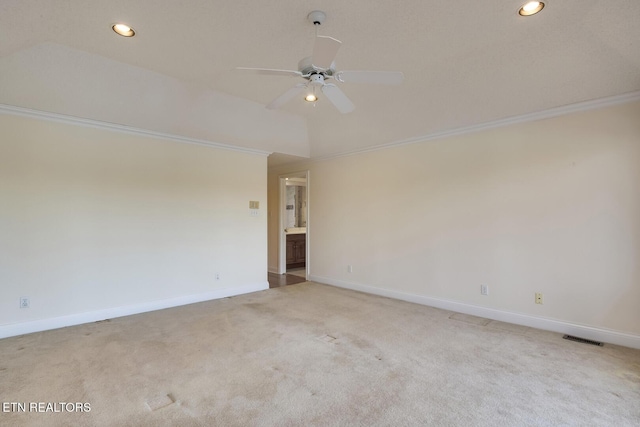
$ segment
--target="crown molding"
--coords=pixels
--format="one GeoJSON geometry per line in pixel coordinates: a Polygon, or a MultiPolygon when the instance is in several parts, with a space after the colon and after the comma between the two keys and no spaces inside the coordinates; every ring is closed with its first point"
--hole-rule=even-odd
{"type": "Polygon", "coordinates": [[[388,149],[390,148],[413,144],[467,134],[513,125],[547,119],[574,113],[587,111],[634,102],[640,101],[640,91],[630,92],[630,93],[570,104],[541,111],[496,120],[475,125],[462,127],[423,135],[406,139],[364,148],[352,150],[330,155],[312,158],[311,162],[321,161],[388,149]]]}
{"type": "MultiPolygon", "coordinates": [[[[383,150],[396,147],[462,135],[518,124],[542,120],[580,112],[640,101],[640,90],[629,93],[571,104],[540,111],[506,118],[474,125],[441,131],[369,147],[342,152],[325,156],[313,157],[304,160],[305,163],[310,163],[383,150]]],[[[4,104],[0,104],[0,113],[16,115],[74,125],[113,131],[141,136],[153,137],[181,143],[194,144],[214,148],[258,155],[269,156],[271,152],[255,149],[246,148],[204,140],[159,132],[128,126],[31,109],[4,104]]]]}
{"type": "Polygon", "coordinates": [[[4,104],[0,104],[0,113],[20,116],[56,122],[60,123],[93,128],[102,130],[106,130],[133,135],[157,138],[180,143],[193,144],[219,149],[264,156],[269,156],[271,152],[256,149],[246,148],[199,139],[148,130],[129,126],[72,116],[15,106],[4,104]]]}

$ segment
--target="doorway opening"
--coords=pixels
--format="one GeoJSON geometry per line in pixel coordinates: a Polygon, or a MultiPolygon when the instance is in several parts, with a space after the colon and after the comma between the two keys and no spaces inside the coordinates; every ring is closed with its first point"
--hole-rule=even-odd
{"type": "Polygon", "coordinates": [[[309,253],[310,219],[309,212],[309,171],[280,175],[280,227],[279,250],[279,273],[297,276],[306,280],[310,272],[309,253]]]}

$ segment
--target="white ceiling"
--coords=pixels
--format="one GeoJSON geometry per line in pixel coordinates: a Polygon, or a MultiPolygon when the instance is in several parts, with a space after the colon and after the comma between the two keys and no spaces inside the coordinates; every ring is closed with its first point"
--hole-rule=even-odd
{"type": "Polygon", "coordinates": [[[524,0],[447,1],[419,0],[394,1],[278,0],[266,2],[203,0],[176,1],[168,0],[1,0],[0,5],[0,103],[142,128],[192,138],[286,154],[283,159],[299,156],[323,157],[428,135],[571,104],[640,90],[640,0],[547,0],[545,9],[535,17],[521,18],[516,12],[524,0]],[[328,19],[319,31],[344,42],[336,59],[337,69],[403,71],[406,79],[401,86],[340,85],[357,107],[353,113],[341,115],[322,97],[315,106],[295,98],[280,111],[267,110],[262,107],[298,82],[295,78],[255,75],[235,70],[237,66],[295,69],[299,60],[310,55],[316,30],[305,18],[315,8],[325,11],[328,19]],[[109,27],[119,21],[135,27],[137,36],[129,39],[115,35],[109,27]]]}

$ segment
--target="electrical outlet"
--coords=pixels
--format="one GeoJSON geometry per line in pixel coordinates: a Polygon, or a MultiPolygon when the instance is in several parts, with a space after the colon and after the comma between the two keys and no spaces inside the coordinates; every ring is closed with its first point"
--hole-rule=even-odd
{"type": "Polygon", "coordinates": [[[353,271],[353,269],[352,265],[348,265],[347,267],[347,271],[350,273],[354,272],[353,271]]]}
{"type": "Polygon", "coordinates": [[[535,303],[538,304],[543,304],[543,294],[541,293],[535,293],[535,303]]]}
{"type": "Polygon", "coordinates": [[[220,273],[215,273],[215,280],[218,281],[220,280],[220,273]]]}
{"type": "Polygon", "coordinates": [[[21,297],[20,300],[20,308],[29,308],[30,306],[30,301],[28,297],[21,297]]]}
{"type": "Polygon", "coordinates": [[[488,296],[489,294],[488,285],[481,285],[481,295],[483,295],[488,296]]]}

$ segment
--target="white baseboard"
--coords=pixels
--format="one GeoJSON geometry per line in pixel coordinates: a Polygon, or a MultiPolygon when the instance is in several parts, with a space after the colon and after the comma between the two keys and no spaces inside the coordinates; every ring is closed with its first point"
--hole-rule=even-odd
{"type": "Polygon", "coordinates": [[[628,333],[572,323],[559,320],[505,311],[473,305],[456,301],[425,296],[408,293],[324,277],[312,275],[308,280],[338,287],[410,302],[433,307],[491,319],[575,336],[591,340],[614,344],[632,348],[640,349],[640,336],[628,333]]]}
{"type": "Polygon", "coordinates": [[[0,325],[0,339],[20,335],[82,324],[163,309],[212,300],[254,292],[265,290],[270,287],[267,281],[263,282],[230,288],[220,289],[205,293],[192,295],[188,295],[167,299],[111,308],[95,311],[68,315],[57,317],[4,325],[0,325]]]}

